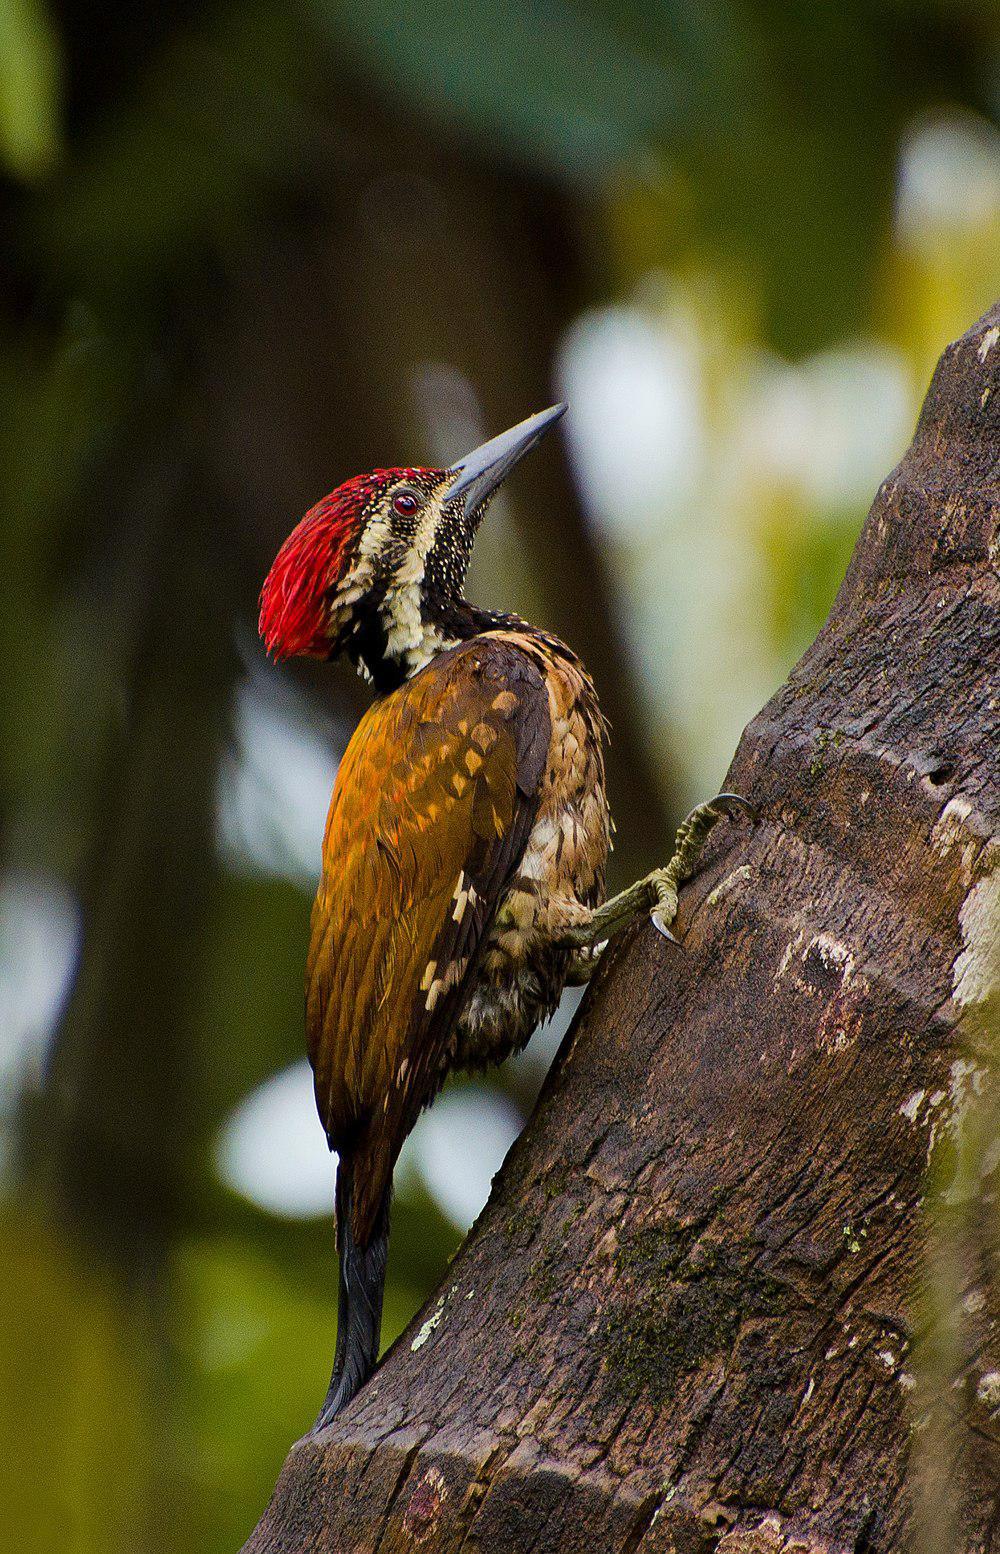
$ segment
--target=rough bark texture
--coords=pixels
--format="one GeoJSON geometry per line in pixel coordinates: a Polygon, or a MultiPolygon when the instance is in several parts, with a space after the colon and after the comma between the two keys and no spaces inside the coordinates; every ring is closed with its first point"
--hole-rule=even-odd
{"type": "MultiPolygon", "coordinates": [[[[700,874],[683,893],[678,929],[685,955],[642,926],[609,955],[487,1206],[433,1301],[335,1426],[293,1447],[267,1514],[246,1548],[253,1554],[388,1550],[651,1554],[657,1551],[893,1550],[906,1539],[914,1294],[924,1254],[927,1161],[953,1133],[976,1072],[962,1055],[961,1005],[985,996],[1000,886],[1000,578],[1000,304],[941,360],[910,452],[880,489],[828,622],[787,683],[746,730],[726,783],[760,806],[756,831],[720,826],[700,874]]],[[[990,1548],[1000,1459],[989,1378],[1000,1361],[989,1289],[967,1304],[976,1326],[959,1409],[976,1449],[965,1457],[965,1547],[990,1548]]]]}

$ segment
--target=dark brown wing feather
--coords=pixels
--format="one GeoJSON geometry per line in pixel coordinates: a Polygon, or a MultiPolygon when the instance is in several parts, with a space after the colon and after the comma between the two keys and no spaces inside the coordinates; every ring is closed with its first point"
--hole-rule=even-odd
{"type": "Polygon", "coordinates": [[[315,903],[307,978],[307,1028],[319,1110],[333,1148],[352,1150],[355,1160],[354,1230],[363,1245],[406,1135],[443,1080],[456,1021],[468,997],[488,928],[522,857],[533,820],[551,731],[548,696],[539,670],[510,643],[483,636],[452,651],[368,711],[348,747],[338,773],[324,840],[323,875],[315,903]]]}

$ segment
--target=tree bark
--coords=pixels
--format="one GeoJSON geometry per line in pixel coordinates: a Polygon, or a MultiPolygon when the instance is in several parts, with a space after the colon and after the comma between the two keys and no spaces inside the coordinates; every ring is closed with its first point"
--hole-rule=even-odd
{"type": "MultiPolygon", "coordinates": [[[[995,991],[1000,895],[1000,303],[941,359],[909,454],[880,488],[828,621],[785,685],[745,731],[725,785],[753,798],[761,817],[753,831],[720,825],[680,905],[681,953],[641,925],[607,956],[524,1133],[510,1153],[489,1202],[440,1289],[347,1412],[329,1429],[294,1446],[249,1554],[395,1550],[624,1554],[895,1550],[909,1539],[917,1292],[928,1249],[928,1158],[942,1204],[963,1109],[987,1078],[965,1052],[963,1012],[995,991]]],[[[989,1550],[998,1513],[1000,1361],[990,1250],[984,1244],[960,1274],[968,1329],[951,1412],[963,1428],[959,1484],[962,1547],[989,1550]]]]}

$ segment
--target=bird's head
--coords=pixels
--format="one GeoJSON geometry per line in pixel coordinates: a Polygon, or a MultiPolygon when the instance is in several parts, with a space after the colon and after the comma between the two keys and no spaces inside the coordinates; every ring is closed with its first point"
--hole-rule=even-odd
{"type": "Polygon", "coordinates": [[[377,470],[348,480],[314,506],[283,543],[261,591],[259,630],[267,649],[277,660],[298,655],[329,659],[344,651],[376,673],[376,662],[396,665],[404,678],[447,643],[447,621],[459,604],[475,534],[493,494],[510,471],[567,408],[560,404],[533,416],[485,444],[448,469],[400,468],[377,470]]]}

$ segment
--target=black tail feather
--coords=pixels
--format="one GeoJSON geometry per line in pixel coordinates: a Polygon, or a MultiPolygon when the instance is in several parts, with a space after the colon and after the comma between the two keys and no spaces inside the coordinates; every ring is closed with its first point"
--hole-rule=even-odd
{"type": "Polygon", "coordinates": [[[337,1233],[340,1270],[337,1339],[333,1372],[327,1394],[315,1428],[323,1428],[349,1402],[372,1374],[378,1357],[389,1232],[389,1190],[385,1194],[372,1235],[364,1248],[355,1243],[352,1226],[353,1165],[343,1156],[338,1168],[336,1198],[337,1233]]]}

